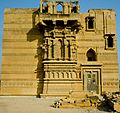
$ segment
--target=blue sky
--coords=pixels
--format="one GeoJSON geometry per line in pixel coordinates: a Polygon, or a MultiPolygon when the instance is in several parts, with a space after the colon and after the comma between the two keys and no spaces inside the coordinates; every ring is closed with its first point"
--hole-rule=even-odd
{"type": "MultiPolygon", "coordinates": [[[[120,8],[119,6],[120,0],[80,0],[80,11],[83,12],[87,12],[89,8],[90,9],[114,9],[116,11],[117,17],[116,15],[117,25],[117,33],[118,47],[118,51],[119,59],[120,59],[120,43],[119,45],[120,41],[120,8]]],[[[38,8],[40,3],[40,0],[0,0],[0,65],[1,63],[2,46],[2,42],[3,28],[4,8],[38,8]]],[[[119,64],[120,64],[120,60],[119,60],[119,64]]],[[[119,69],[120,71],[120,67],[119,65],[119,69]]]]}

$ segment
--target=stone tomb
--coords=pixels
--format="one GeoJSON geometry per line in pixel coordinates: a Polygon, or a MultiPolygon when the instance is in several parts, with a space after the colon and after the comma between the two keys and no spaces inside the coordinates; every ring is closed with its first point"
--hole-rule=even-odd
{"type": "Polygon", "coordinates": [[[2,58],[2,68],[1,91],[1,95],[27,95],[50,96],[65,96],[71,92],[92,92],[100,95],[103,91],[119,91],[118,70],[118,53],[117,49],[116,28],[116,20],[115,11],[111,9],[91,9],[84,13],[79,12],[80,7],[79,5],[79,1],[75,0],[70,1],[58,0],[47,0],[43,1],[41,0],[40,5],[40,9],[35,9],[31,8],[27,9],[19,8],[6,8],[4,12],[4,33],[3,37],[2,58]]]}

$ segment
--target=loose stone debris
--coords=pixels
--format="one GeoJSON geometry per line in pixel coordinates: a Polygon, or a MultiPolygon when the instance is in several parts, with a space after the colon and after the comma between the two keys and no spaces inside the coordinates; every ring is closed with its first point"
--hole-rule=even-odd
{"type": "Polygon", "coordinates": [[[103,96],[105,100],[105,103],[108,104],[109,108],[111,108],[113,111],[120,112],[120,92],[112,92],[114,93],[107,92],[109,93],[104,93],[103,96]]]}
{"type": "Polygon", "coordinates": [[[110,112],[115,112],[119,113],[120,111],[120,92],[108,93],[110,92],[103,92],[102,96],[96,95],[85,95],[85,97],[83,98],[72,98],[69,96],[56,101],[52,106],[52,107],[57,108],[96,108],[100,110],[100,109],[110,112]]]}

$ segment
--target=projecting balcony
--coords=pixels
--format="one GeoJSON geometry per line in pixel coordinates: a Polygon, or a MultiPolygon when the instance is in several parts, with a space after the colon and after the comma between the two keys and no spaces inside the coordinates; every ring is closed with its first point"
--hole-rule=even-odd
{"type": "Polygon", "coordinates": [[[81,29],[82,29],[82,27],[79,21],[77,20],[69,20],[71,19],[67,20],[60,20],[62,19],[56,20],[58,19],[54,20],[56,19],[52,20],[50,19],[48,20],[44,19],[40,21],[40,23],[43,27],[44,25],[44,31],[45,29],[44,36],[47,37],[52,37],[50,36],[55,37],[75,37],[76,33],[81,29]]]}

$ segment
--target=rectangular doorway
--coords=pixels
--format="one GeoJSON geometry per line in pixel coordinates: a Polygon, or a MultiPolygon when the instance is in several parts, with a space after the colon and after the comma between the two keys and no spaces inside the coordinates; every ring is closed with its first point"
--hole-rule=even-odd
{"type": "Polygon", "coordinates": [[[84,90],[89,92],[93,92],[97,94],[101,93],[101,86],[100,88],[101,84],[100,86],[101,82],[100,79],[101,81],[100,76],[100,70],[96,70],[92,69],[90,70],[89,68],[88,70],[84,70],[84,90]]]}
{"type": "Polygon", "coordinates": [[[90,91],[97,92],[98,86],[98,81],[97,80],[98,76],[97,72],[86,72],[87,86],[87,91],[90,91]]]}

